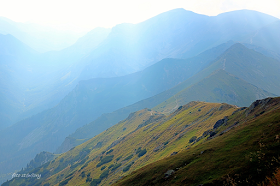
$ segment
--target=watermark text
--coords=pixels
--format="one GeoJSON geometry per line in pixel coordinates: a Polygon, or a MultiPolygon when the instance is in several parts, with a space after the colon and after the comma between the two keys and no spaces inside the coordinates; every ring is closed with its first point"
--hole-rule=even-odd
{"type": "Polygon", "coordinates": [[[21,174],[13,173],[12,178],[35,178],[40,179],[41,178],[41,174],[33,174],[35,173],[29,174],[30,173],[25,174],[21,174]]]}

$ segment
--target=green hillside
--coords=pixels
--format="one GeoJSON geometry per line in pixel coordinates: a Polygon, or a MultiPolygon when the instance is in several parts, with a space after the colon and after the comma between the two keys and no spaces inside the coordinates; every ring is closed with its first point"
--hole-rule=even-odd
{"type": "Polygon", "coordinates": [[[255,185],[259,183],[266,183],[266,178],[271,177],[280,165],[279,159],[280,109],[280,97],[276,98],[268,98],[256,101],[247,108],[241,108],[231,105],[218,103],[192,102],[181,107],[168,116],[159,113],[148,109],[141,110],[131,114],[127,119],[108,129],[99,135],[61,155],[52,161],[27,173],[23,171],[18,174],[36,174],[41,175],[40,179],[15,178],[3,184],[3,186],[10,185],[14,186],[23,184],[30,185],[109,185],[197,185],[201,184],[218,185],[226,185],[232,183],[238,183],[242,185],[255,185]]]}
{"type": "Polygon", "coordinates": [[[148,164],[193,147],[199,144],[207,139],[207,137],[201,137],[199,141],[197,138],[203,136],[203,132],[211,130],[217,121],[229,115],[240,108],[231,105],[218,103],[193,102],[181,107],[175,112],[168,116],[162,114],[151,110],[146,109],[130,114],[128,118],[86,142],[61,155],[53,161],[31,171],[28,173],[41,174],[41,179],[29,179],[29,180],[17,178],[7,183],[9,185],[18,185],[24,182],[28,185],[45,184],[56,185],[54,184],[87,185],[101,181],[102,184],[108,185],[114,182],[123,176],[127,175],[133,171],[148,164]],[[197,141],[197,143],[192,142],[197,141]]]}
{"type": "Polygon", "coordinates": [[[189,102],[193,100],[199,100],[209,102],[216,102],[221,103],[225,102],[231,104],[239,106],[247,106],[255,100],[264,98],[269,97],[275,97],[276,95],[272,94],[246,82],[238,77],[232,75],[221,69],[216,71],[209,76],[197,83],[179,92],[167,100],[152,109],[157,111],[170,113],[176,109],[181,105],[187,104],[189,102]]]}
{"type": "Polygon", "coordinates": [[[267,185],[269,181],[267,177],[273,177],[273,173],[280,167],[280,145],[279,141],[280,127],[280,98],[270,98],[259,100],[253,103],[249,108],[235,112],[221,123],[221,127],[215,131],[216,135],[209,140],[188,150],[185,150],[178,154],[153,163],[141,168],[118,181],[116,185],[195,185],[256,185],[258,184],[267,185]]]}
{"type": "Polygon", "coordinates": [[[258,87],[275,94],[280,95],[280,88],[279,84],[280,80],[280,62],[277,60],[266,56],[251,49],[246,48],[244,45],[237,43],[232,46],[219,57],[215,62],[211,64],[208,68],[217,69],[221,68],[222,69],[258,87]]]}

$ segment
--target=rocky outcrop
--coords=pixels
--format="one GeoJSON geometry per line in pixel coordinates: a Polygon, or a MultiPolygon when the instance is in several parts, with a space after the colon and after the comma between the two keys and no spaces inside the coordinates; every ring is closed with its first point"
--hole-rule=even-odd
{"type": "Polygon", "coordinates": [[[36,168],[52,160],[56,157],[53,153],[43,151],[43,152],[40,153],[36,155],[34,159],[32,159],[25,169],[25,171],[28,171],[36,168]]]}
{"type": "Polygon", "coordinates": [[[175,171],[171,169],[169,170],[164,174],[164,178],[168,178],[169,177],[173,174],[175,173],[175,171]]]}
{"type": "Polygon", "coordinates": [[[246,115],[246,117],[256,109],[256,107],[260,106],[259,107],[261,108],[268,104],[273,98],[265,98],[267,99],[257,100],[251,104],[248,108],[245,113],[246,115]]]}
{"type": "Polygon", "coordinates": [[[226,125],[228,120],[228,118],[226,115],[224,118],[217,121],[213,127],[213,129],[215,129],[223,125],[226,125]]]}

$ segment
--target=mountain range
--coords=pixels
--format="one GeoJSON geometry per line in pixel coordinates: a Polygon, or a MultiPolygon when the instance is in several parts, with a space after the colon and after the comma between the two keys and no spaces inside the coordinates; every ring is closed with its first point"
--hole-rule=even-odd
{"type": "Polygon", "coordinates": [[[264,182],[267,176],[271,176],[276,169],[280,165],[279,161],[275,161],[275,156],[279,155],[279,116],[280,102],[279,98],[269,98],[255,101],[248,108],[221,103],[211,103],[194,101],[180,107],[168,116],[149,109],[144,109],[130,114],[129,117],[95,137],[51,161],[29,172],[23,170],[18,174],[33,174],[41,175],[40,179],[15,178],[2,185],[19,185],[24,183],[30,185],[110,185],[114,183],[118,185],[182,185],[196,185],[200,184],[223,185],[231,180],[235,182],[256,184],[264,182]]]}
{"type": "Polygon", "coordinates": [[[60,50],[68,47],[74,44],[81,35],[82,34],[69,31],[63,31],[33,23],[24,23],[16,22],[4,17],[0,17],[0,34],[6,35],[7,33],[12,35],[21,41],[25,43],[36,51],[41,53],[54,50],[60,50]]]}
{"type": "MultiPolygon", "coordinates": [[[[120,173],[110,175],[115,170],[124,169],[123,163],[118,162],[124,155],[118,160],[113,159],[118,155],[111,156],[116,150],[109,152],[112,147],[126,140],[124,136],[144,135],[142,129],[151,124],[159,126],[170,120],[169,125],[179,117],[183,121],[189,120],[178,114],[181,109],[197,109],[195,105],[209,108],[206,113],[198,111],[198,120],[204,130],[197,133],[197,137],[207,130],[211,129],[218,120],[230,115],[234,110],[246,108],[255,100],[280,96],[280,61],[278,33],[279,29],[279,19],[256,11],[243,10],[224,13],[217,16],[206,16],[182,9],[174,9],[137,24],[121,24],[110,29],[96,28],[79,39],[71,46],[62,50],[40,53],[30,47],[28,42],[24,43],[15,33],[19,27],[2,27],[12,30],[8,35],[0,35],[0,66],[0,93],[1,97],[0,118],[0,170],[1,180],[11,178],[9,174],[26,166],[25,171],[44,172],[43,179],[33,184],[42,184],[49,175],[56,175],[56,179],[48,178],[50,184],[78,183],[78,180],[87,184],[101,183],[107,185],[119,179],[120,173]],[[77,173],[64,177],[69,173],[87,162],[89,155],[102,163],[102,158],[114,160],[112,167],[98,170],[97,174],[103,172],[106,176],[82,176],[77,180],[72,178],[77,173]],[[56,166],[54,173],[50,173],[49,165],[56,166]],[[71,164],[70,170],[66,169],[67,162],[71,164]],[[213,124],[204,126],[204,120],[213,124]],[[66,155],[68,161],[59,160],[66,155]],[[90,141],[99,140],[94,146],[90,141]],[[89,143],[88,149],[80,149],[89,143]],[[36,159],[30,161],[37,154],[36,159]],[[82,162],[76,166],[75,162],[82,162]],[[127,127],[120,128],[121,124],[127,127]],[[62,173],[64,169],[68,173],[62,173]]],[[[147,164],[128,160],[127,169],[131,167],[135,170],[148,164],[166,157],[167,154],[140,161],[147,164]]],[[[153,148],[144,144],[132,153],[140,159],[139,154],[150,152],[146,149],[153,148]]],[[[186,131],[182,136],[187,135],[178,144],[192,139],[186,131]]],[[[154,154],[167,145],[160,141],[159,150],[153,150],[154,154]]],[[[173,137],[165,136],[173,140],[178,134],[173,137]]],[[[174,151],[180,151],[178,146],[174,151]]],[[[122,171],[125,175],[130,172],[122,171]]],[[[156,136],[154,142],[158,143],[156,136]]]]}
{"type": "MultiPolygon", "coordinates": [[[[77,41],[74,45],[60,51],[52,51],[38,55],[29,54],[31,59],[19,58],[19,62],[24,66],[28,65],[30,71],[39,73],[28,73],[29,79],[26,79],[26,74],[18,77],[22,82],[23,87],[19,95],[26,95],[17,98],[20,109],[22,113],[16,111],[9,114],[1,113],[2,116],[7,118],[0,119],[7,122],[8,118],[16,118],[5,124],[6,126],[33,115],[46,109],[54,107],[62,99],[77,85],[79,81],[94,78],[104,78],[125,75],[141,70],[165,58],[186,58],[193,57],[206,50],[231,40],[242,42],[247,42],[249,37],[256,35],[255,32],[260,29],[264,29],[268,33],[274,33],[277,28],[277,18],[254,11],[246,10],[235,11],[221,14],[217,16],[206,16],[182,9],[176,9],[164,13],[138,24],[124,24],[118,25],[111,29],[96,28],[77,41]]],[[[19,27],[10,27],[4,32],[13,34],[19,27]]],[[[273,46],[279,46],[279,40],[274,39],[273,46]]],[[[259,41],[258,46],[265,48],[268,46],[259,41]]],[[[268,35],[263,34],[262,40],[269,40],[268,35]]],[[[270,47],[269,50],[278,52],[277,48],[270,47]]],[[[11,81],[10,85],[14,87],[19,85],[11,81]]],[[[6,41],[5,45],[10,45],[13,41],[6,41]]],[[[10,20],[8,25],[17,25],[17,23],[12,24],[10,20]]],[[[8,94],[14,94],[10,90],[8,94]]],[[[12,48],[17,48],[16,44],[12,48]]],[[[6,52],[11,53],[10,49],[6,52]]]]}
{"type": "Polygon", "coordinates": [[[75,44],[70,47],[60,51],[52,51],[42,54],[40,54],[23,43],[11,35],[1,35],[1,77],[3,73],[3,77],[1,79],[3,99],[6,102],[1,109],[1,124],[0,128],[10,125],[20,120],[31,116],[56,105],[67,93],[73,89],[78,81],[79,73],[82,67],[74,64],[99,45],[109,33],[111,29],[96,28],[83,37],[78,40],[75,44]],[[12,94],[15,97],[10,101],[9,101],[12,94]],[[91,40],[91,42],[87,42],[87,40],[91,40]]]}
{"type": "MultiPolygon", "coordinates": [[[[84,70],[83,77],[86,78],[119,76],[138,71],[164,58],[187,58],[195,56],[206,50],[228,41],[233,40],[241,42],[247,39],[245,36],[249,37],[255,35],[255,31],[266,26],[267,31],[273,32],[275,28],[266,25],[273,23],[279,19],[265,15],[255,11],[243,10],[224,13],[217,16],[208,16],[197,14],[193,12],[182,9],[176,9],[161,14],[139,24],[122,24],[114,27],[108,37],[97,50],[86,59],[90,63],[84,70]],[[107,69],[108,66],[114,67],[112,71],[107,69]]],[[[275,45],[279,45],[278,41],[274,41],[275,45]]],[[[273,51],[279,52],[275,47],[273,51]]],[[[263,44],[257,45],[263,47],[263,44]]]]}
{"type": "MultiPolygon", "coordinates": [[[[254,68],[250,67],[244,71],[234,70],[235,65],[236,66],[242,65],[243,61],[237,58],[226,61],[232,68],[227,69],[233,74],[228,73],[226,69],[223,71],[223,64],[220,65],[221,57],[226,59],[234,55],[241,50],[246,52],[237,56],[252,61],[252,64],[259,62],[263,64],[267,64],[271,60],[275,62],[274,67],[279,70],[279,61],[269,58],[263,59],[261,62],[261,58],[255,59],[251,56],[259,55],[264,56],[239,44],[234,44],[227,50],[213,61],[209,63],[209,66],[174,87],[149,98],[113,112],[113,113],[103,115],[96,120],[80,128],[74,133],[69,136],[60,148],[65,150],[61,150],[55,151],[60,153],[73,147],[74,143],[79,144],[87,138],[93,137],[102,131],[128,116],[132,112],[146,108],[152,108],[158,111],[169,113],[177,109],[180,105],[184,105],[193,100],[196,100],[212,102],[225,102],[240,106],[247,106],[256,99],[279,95],[280,94],[273,94],[263,90],[243,80],[249,81],[251,79],[240,79],[237,75],[250,72],[252,76],[261,82],[263,77],[259,77],[259,74],[249,70],[254,68]],[[69,139],[71,139],[72,143],[69,143],[69,139]],[[79,138],[80,143],[76,142],[79,138]],[[65,148],[66,145],[69,148],[65,148]]],[[[227,45],[222,45],[214,49],[205,52],[205,54],[209,53],[213,54],[213,50],[220,48],[227,45]]],[[[274,78],[273,76],[271,82],[273,82],[274,78]]],[[[277,87],[277,82],[274,86],[277,87]]]]}

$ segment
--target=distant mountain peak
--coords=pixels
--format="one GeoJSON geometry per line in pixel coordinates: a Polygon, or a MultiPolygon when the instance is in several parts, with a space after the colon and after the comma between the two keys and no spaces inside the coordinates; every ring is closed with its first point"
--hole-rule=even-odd
{"type": "Polygon", "coordinates": [[[175,8],[177,9],[173,9],[166,12],[165,13],[169,12],[170,13],[189,13],[198,14],[192,11],[188,10],[187,10],[183,8],[175,8]]]}
{"type": "Polygon", "coordinates": [[[249,15],[254,16],[263,15],[261,16],[265,15],[272,18],[272,17],[275,18],[276,18],[276,17],[269,15],[265,13],[260,12],[255,10],[245,9],[240,9],[242,10],[237,10],[226,12],[224,12],[220,14],[217,15],[220,16],[228,15],[243,16],[247,16],[249,15]]]}
{"type": "MultiPolygon", "coordinates": [[[[252,49],[250,49],[246,47],[242,44],[238,42],[236,43],[235,43],[227,49],[224,53],[225,54],[221,56],[225,57],[229,57],[226,55],[239,54],[247,54],[247,52],[248,52],[252,49]]],[[[257,53],[257,52],[252,50],[252,51],[257,53]]]]}
{"type": "Polygon", "coordinates": [[[228,50],[240,49],[241,50],[250,50],[242,44],[238,42],[237,42],[230,47],[229,48],[228,50]]]}

